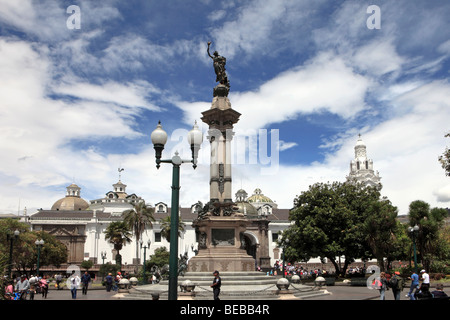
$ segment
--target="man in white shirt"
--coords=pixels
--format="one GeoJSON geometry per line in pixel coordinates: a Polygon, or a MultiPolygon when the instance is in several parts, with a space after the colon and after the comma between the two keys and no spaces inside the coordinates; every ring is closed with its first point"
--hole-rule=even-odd
{"type": "Polygon", "coordinates": [[[430,280],[429,275],[424,269],[420,271],[422,279],[422,284],[420,288],[420,289],[422,292],[422,294],[427,295],[429,294],[430,280]]]}

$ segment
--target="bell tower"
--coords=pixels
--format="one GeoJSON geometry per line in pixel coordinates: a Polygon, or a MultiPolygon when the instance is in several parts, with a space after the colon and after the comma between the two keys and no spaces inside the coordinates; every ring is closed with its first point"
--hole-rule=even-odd
{"type": "Polygon", "coordinates": [[[359,137],[354,148],[355,153],[355,157],[350,163],[350,172],[347,177],[347,181],[354,182],[359,182],[366,186],[377,186],[381,188],[380,177],[378,172],[375,173],[373,169],[373,160],[367,157],[367,152],[365,143],[361,140],[361,134],[359,137]]]}

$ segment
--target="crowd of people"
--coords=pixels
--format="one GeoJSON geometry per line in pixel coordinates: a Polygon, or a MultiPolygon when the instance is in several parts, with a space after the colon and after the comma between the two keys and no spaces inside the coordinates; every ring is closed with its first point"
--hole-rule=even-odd
{"type": "MultiPolygon", "coordinates": [[[[408,292],[405,296],[411,300],[434,299],[449,299],[449,296],[444,292],[442,283],[436,284],[436,288],[434,291],[430,291],[430,276],[424,269],[420,271],[420,277],[414,270],[408,280],[412,280],[408,292]]],[[[392,275],[385,272],[380,273],[379,277],[376,277],[372,284],[374,288],[378,289],[380,293],[380,300],[385,300],[386,292],[391,289],[395,300],[400,300],[401,293],[406,286],[406,279],[400,276],[400,272],[396,271],[392,275]]]]}
{"type": "Polygon", "coordinates": [[[49,284],[48,277],[45,275],[41,277],[31,275],[29,279],[26,274],[17,277],[13,280],[6,281],[5,294],[5,298],[12,300],[24,300],[28,298],[30,300],[34,300],[35,293],[42,294],[42,298],[46,299],[48,292],[49,288],[49,284]]]}
{"type": "MultiPolygon", "coordinates": [[[[9,280],[6,280],[5,293],[4,298],[8,300],[34,300],[35,294],[42,294],[42,298],[46,299],[48,294],[50,283],[50,278],[47,274],[41,277],[32,275],[29,277],[25,274],[9,280]]],[[[62,290],[64,286],[62,284],[65,280],[66,287],[70,289],[73,300],[76,299],[77,290],[81,285],[83,294],[87,294],[88,287],[92,280],[90,275],[87,271],[80,277],[73,271],[70,276],[64,276],[59,273],[53,276],[55,283],[54,285],[56,290],[62,290]]]]}
{"type": "MultiPolygon", "coordinates": [[[[314,278],[318,276],[322,276],[328,274],[328,272],[319,268],[309,269],[300,265],[296,264],[287,263],[284,268],[284,275],[286,276],[293,275],[297,275],[305,277],[310,277],[314,278]]],[[[267,275],[274,276],[283,274],[283,264],[277,260],[271,270],[267,271],[267,275]]],[[[349,269],[351,273],[358,271],[359,273],[359,268],[354,268],[349,269]]],[[[258,265],[257,271],[261,271],[261,269],[258,265]]]]}
{"type": "MultiPolygon", "coordinates": [[[[437,283],[434,291],[430,291],[430,275],[424,270],[420,270],[420,276],[414,272],[410,276],[405,279],[400,276],[400,272],[396,271],[391,274],[385,272],[381,272],[379,277],[375,278],[372,284],[372,287],[378,289],[380,293],[380,300],[385,300],[386,291],[391,290],[395,300],[400,300],[400,296],[406,285],[406,279],[411,281],[408,293],[405,296],[411,300],[432,299],[449,299],[449,297],[443,290],[444,287],[442,283],[437,283]]],[[[289,263],[285,265],[284,274],[286,276],[298,275],[307,278],[315,278],[319,276],[324,276],[334,273],[318,268],[309,270],[301,265],[294,265],[289,263]]],[[[272,269],[266,273],[269,276],[283,275],[283,264],[278,261],[276,261],[272,269]]],[[[347,274],[352,275],[358,275],[365,276],[366,270],[357,266],[348,268],[347,274]]],[[[262,270],[258,267],[256,267],[258,271],[262,270]]]]}

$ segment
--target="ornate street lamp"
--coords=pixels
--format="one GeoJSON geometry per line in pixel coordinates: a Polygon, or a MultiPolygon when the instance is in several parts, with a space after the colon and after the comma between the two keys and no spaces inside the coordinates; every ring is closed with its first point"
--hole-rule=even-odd
{"type": "Polygon", "coordinates": [[[37,259],[37,266],[36,273],[37,277],[39,277],[39,273],[40,257],[41,248],[43,247],[44,243],[45,243],[43,239],[37,239],[35,242],[35,244],[37,248],[38,252],[37,259]]]}
{"type": "Polygon", "coordinates": [[[283,252],[282,256],[283,260],[283,268],[282,270],[283,274],[283,278],[285,278],[286,277],[285,272],[285,254],[286,248],[289,243],[289,239],[287,238],[282,242],[283,246],[283,252]]]}
{"type": "Polygon", "coordinates": [[[105,250],[105,252],[103,250],[101,253],[102,263],[103,265],[106,258],[107,258],[107,254],[105,250]]]}
{"type": "Polygon", "coordinates": [[[197,124],[195,123],[192,130],[188,134],[188,141],[191,147],[192,155],[192,160],[182,160],[177,151],[171,159],[161,160],[162,152],[167,141],[167,133],[162,129],[161,122],[158,122],[157,128],[151,133],[151,139],[155,149],[156,167],[159,169],[161,163],[169,163],[173,165],[172,182],[171,222],[170,243],[169,268],[169,300],[177,300],[178,264],[177,260],[178,258],[178,227],[179,217],[178,213],[179,203],[179,194],[180,184],[179,180],[180,170],[181,163],[192,163],[194,170],[197,166],[198,151],[203,140],[203,134],[198,128],[197,124]]]}
{"type": "Polygon", "coordinates": [[[11,277],[12,264],[13,248],[13,242],[18,239],[20,232],[20,231],[16,229],[13,233],[8,232],[7,235],[7,241],[10,241],[10,251],[8,267],[8,273],[10,279],[11,277]]]}
{"type": "Polygon", "coordinates": [[[413,227],[409,227],[408,230],[409,231],[411,235],[413,240],[414,256],[415,273],[418,274],[417,260],[416,247],[416,238],[418,234],[419,230],[419,226],[417,224],[413,227]]]}
{"type": "MultiPolygon", "coordinates": [[[[107,257],[107,255],[106,251],[104,252],[103,250],[101,253],[102,263],[103,266],[104,264],[104,262],[107,257]]],[[[103,268],[102,275],[102,282],[104,279],[104,270],[103,268]]]]}
{"type": "Polygon", "coordinates": [[[144,240],[140,239],[140,246],[141,250],[143,248],[144,250],[143,268],[143,284],[147,283],[146,278],[146,252],[147,248],[150,249],[151,241],[149,240],[147,241],[147,245],[145,245],[143,246],[143,241],[144,240]]]}

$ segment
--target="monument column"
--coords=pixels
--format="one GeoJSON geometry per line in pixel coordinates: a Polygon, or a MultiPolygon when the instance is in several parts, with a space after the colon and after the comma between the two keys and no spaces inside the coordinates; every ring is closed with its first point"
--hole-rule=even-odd
{"type": "Polygon", "coordinates": [[[213,90],[213,98],[210,110],[202,112],[201,120],[209,126],[208,136],[211,146],[210,179],[210,199],[199,214],[198,218],[193,222],[198,238],[198,254],[189,260],[188,270],[195,272],[211,272],[215,270],[226,271],[254,271],[255,261],[252,256],[248,255],[241,240],[249,222],[242,213],[236,212],[232,198],[231,142],[233,135],[233,126],[239,121],[240,113],[232,109],[228,96],[229,90],[229,83],[225,71],[225,63],[226,59],[220,56],[215,52],[214,57],[210,55],[214,62],[214,67],[219,83],[213,90]]]}

